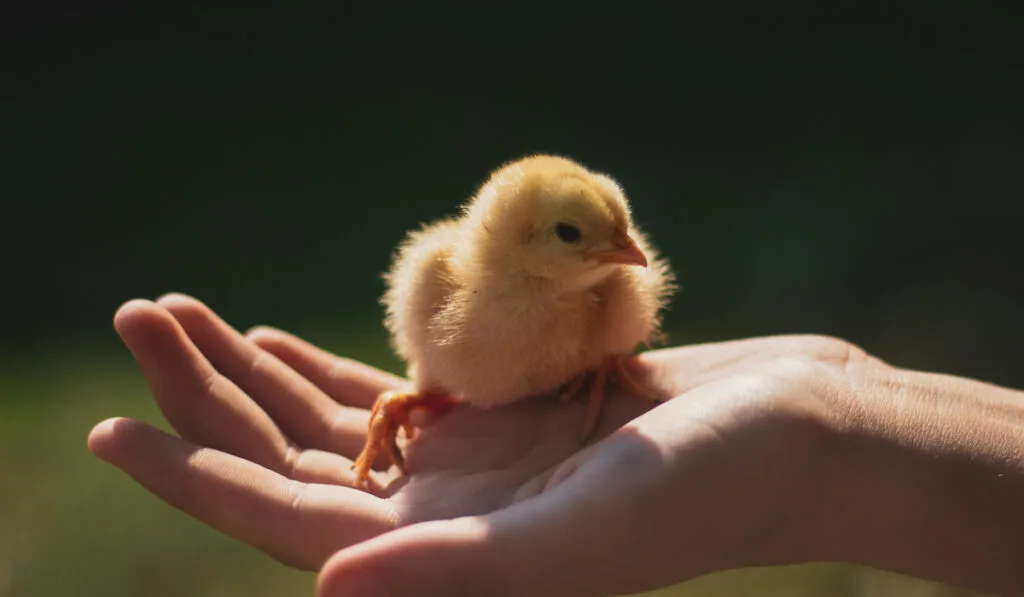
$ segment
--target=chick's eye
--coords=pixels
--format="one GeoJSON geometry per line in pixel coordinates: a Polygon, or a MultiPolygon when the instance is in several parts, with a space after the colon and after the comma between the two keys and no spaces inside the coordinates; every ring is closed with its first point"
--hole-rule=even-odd
{"type": "Polygon", "coordinates": [[[566,223],[557,223],[555,230],[556,234],[562,241],[570,243],[575,243],[579,241],[581,236],[581,232],[576,226],[566,223]]]}

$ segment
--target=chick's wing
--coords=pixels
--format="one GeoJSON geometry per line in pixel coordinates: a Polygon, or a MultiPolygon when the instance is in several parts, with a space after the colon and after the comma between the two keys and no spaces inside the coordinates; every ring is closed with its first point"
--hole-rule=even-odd
{"type": "Polygon", "coordinates": [[[391,335],[392,342],[397,353],[412,366],[417,360],[418,356],[432,339],[431,321],[444,307],[458,286],[452,271],[451,256],[461,233],[456,221],[444,220],[411,232],[397,250],[390,270],[385,276],[387,287],[382,302],[386,308],[385,324],[391,335]]]}

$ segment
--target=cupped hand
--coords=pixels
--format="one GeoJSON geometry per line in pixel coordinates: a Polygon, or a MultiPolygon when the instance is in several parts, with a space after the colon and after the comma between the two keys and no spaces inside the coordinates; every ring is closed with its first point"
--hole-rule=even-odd
{"type": "Polygon", "coordinates": [[[627,395],[610,395],[596,439],[581,447],[578,438],[585,404],[538,398],[486,412],[460,406],[428,425],[405,448],[410,474],[402,477],[379,461],[373,474],[374,495],[351,488],[351,462],[363,446],[370,405],[380,392],[402,386],[403,379],[321,350],[284,332],[262,328],[242,336],[195,299],[173,294],[156,302],[132,301],[117,311],[115,327],[135,357],[161,410],[180,438],[128,418],[103,421],[90,433],[89,448],[166,501],[198,519],[295,567],[322,571],[318,590],[324,595],[604,595],[647,590],[727,567],[789,562],[806,551],[804,527],[815,518],[814,495],[828,490],[827,473],[819,458],[827,424],[837,410],[828,397],[844,390],[840,381],[850,367],[874,366],[874,361],[842,341],[814,336],[777,337],[647,352],[632,363],[636,374],[671,400],[653,410],[627,395]]]}

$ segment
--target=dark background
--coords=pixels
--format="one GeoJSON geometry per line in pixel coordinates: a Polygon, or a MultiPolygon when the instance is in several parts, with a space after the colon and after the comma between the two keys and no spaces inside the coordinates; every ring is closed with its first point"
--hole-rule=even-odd
{"type": "MultiPolygon", "coordinates": [[[[118,414],[168,428],[109,321],[122,301],[178,289],[201,298],[241,329],[261,322],[287,328],[343,354],[392,368],[377,302],[391,250],[411,226],[453,212],[498,164],[531,152],[563,153],[618,178],[630,195],[637,220],[672,261],[683,285],[667,320],[672,342],[687,343],[776,333],[813,332],[843,336],[896,364],[972,376],[1024,389],[1024,247],[1018,238],[1024,194],[1024,40],[1021,2],[745,2],[666,6],[589,3],[573,11],[551,3],[492,3],[476,9],[430,1],[415,10],[395,3],[151,3],[137,2],[23,3],[0,15],[0,595],[108,597],[272,597],[313,594],[314,575],[296,572],[180,513],[85,451],[85,435],[96,422],[118,414]]],[[[963,592],[848,565],[728,571],[650,596],[677,597],[958,595],[963,592]]]]}
{"type": "Polygon", "coordinates": [[[899,364],[942,369],[1024,387],[1020,222],[1024,80],[1019,3],[744,3],[711,6],[596,5],[570,10],[548,3],[505,3],[473,8],[429,2],[416,9],[381,2],[377,8],[349,4],[51,4],[2,18],[2,137],[0,350],[12,359],[62,346],[116,346],[109,319],[122,300],[177,290],[197,295],[240,327],[262,322],[293,328],[317,320],[379,327],[380,274],[405,229],[453,211],[496,165],[529,152],[561,152],[618,178],[632,199],[637,220],[672,259],[683,285],[668,321],[675,343],[793,331],[843,335],[899,364]]]}

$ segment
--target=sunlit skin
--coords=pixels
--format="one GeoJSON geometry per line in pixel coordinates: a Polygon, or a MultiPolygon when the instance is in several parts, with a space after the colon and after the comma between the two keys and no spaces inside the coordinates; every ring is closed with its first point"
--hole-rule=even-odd
{"type": "Polygon", "coordinates": [[[652,405],[660,398],[633,378],[624,363],[639,345],[650,345],[659,334],[661,311],[673,288],[673,277],[665,260],[659,257],[633,222],[625,193],[614,180],[563,157],[536,154],[498,167],[464,207],[459,217],[439,221],[411,233],[402,244],[386,277],[388,288],[382,300],[387,310],[387,326],[398,354],[407,361],[410,387],[382,394],[373,408],[366,447],[353,464],[359,488],[367,484],[372,463],[383,453],[402,473],[408,470],[396,440],[399,428],[410,430],[409,420],[415,410],[436,414],[456,400],[484,410],[559,390],[564,401],[572,398],[589,381],[587,406],[577,435],[582,443],[591,437],[601,416],[609,380],[617,380],[626,391],[652,405]]]}
{"type": "Polygon", "coordinates": [[[654,409],[612,390],[593,442],[581,450],[574,436],[585,404],[527,399],[500,411],[460,406],[422,429],[408,451],[411,472],[405,477],[381,464],[370,476],[379,495],[353,489],[350,465],[365,442],[371,407],[379,393],[404,387],[405,380],[345,358],[336,357],[282,331],[260,328],[242,336],[195,299],[173,294],[154,302],[132,300],[117,312],[114,326],[135,357],[164,416],[181,438],[124,417],[100,422],[89,435],[89,448],[173,506],[291,566],[319,571],[318,596],[450,597],[460,595],[590,597],[636,593],[731,568],[819,561],[851,562],[1011,596],[1024,590],[1024,393],[963,378],[895,368],[838,339],[816,336],[780,336],[643,352],[631,365],[638,380],[673,398],[654,409]]]}

